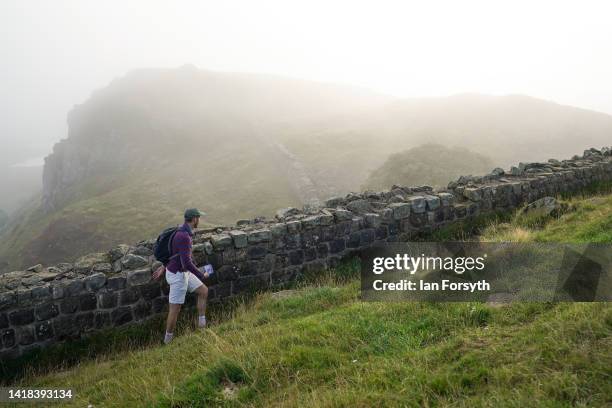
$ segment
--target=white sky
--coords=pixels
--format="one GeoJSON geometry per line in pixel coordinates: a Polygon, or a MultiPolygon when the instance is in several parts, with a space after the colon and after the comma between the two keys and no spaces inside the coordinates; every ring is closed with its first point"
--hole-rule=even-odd
{"type": "Polygon", "coordinates": [[[300,78],[355,84],[399,96],[442,96],[463,92],[498,94],[521,93],[562,103],[612,113],[612,1],[474,1],[466,0],[444,1],[314,1],[146,1],[61,1],[0,0],[0,53],[2,60],[0,76],[0,141],[6,152],[0,155],[1,164],[11,150],[11,159],[20,161],[45,155],[54,142],[66,136],[65,116],[72,106],[85,100],[93,89],[102,87],[131,69],[143,67],[176,67],[189,62],[203,69],[274,73],[300,78]]]}

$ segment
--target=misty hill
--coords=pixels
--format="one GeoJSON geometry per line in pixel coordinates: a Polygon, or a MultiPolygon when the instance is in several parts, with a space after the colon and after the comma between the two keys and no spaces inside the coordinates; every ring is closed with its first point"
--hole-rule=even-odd
{"type": "Polygon", "coordinates": [[[90,98],[68,114],[69,136],[55,145],[44,166],[42,194],[15,214],[0,239],[0,268],[8,271],[39,262],[50,263],[66,260],[122,242],[135,241],[153,236],[163,227],[179,221],[183,208],[196,205],[208,212],[208,225],[230,224],[239,219],[271,214],[280,207],[315,204],[326,198],[359,189],[373,171],[383,165],[390,155],[427,143],[464,147],[491,158],[495,166],[523,161],[544,159],[542,152],[558,158],[568,157],[586,147],[608,145],[612,129],[611,116],[521,96],[494,97],[477,95],[401,100],[356,88],[263,75],[214,72],[187,66],[176,69],[151,69],[134,71],[93,93],[90,98]]]}
{"type": "MultiPolygon", "coordinates": [[[[606,114],[558,104],[522,95],[492,96],[473,94],[464,94],[443,98],[426,98],[398,100],[364,114],[360,113],[341,117],[325,118],[305,124],[297,123],[279,133],[282,141],[293,153],[303,158],[307,166],[314,170],[313,180],[333,180],[341,191],[357,189],[373,171],[382,165],[391,154],[427,143],[434,143],[446,146],[461,146],[491,158],[495,166],[506,167],[519,161],[540,161],[556,157],[570,157],[590,145],[603,146],[608,144],[612,137],[612,116],[606,114]]],[[[324,184],[321,189],[330,190],[324,184]]]]}
{"type": "Polygon", "coordinates": [[[435,144],[426,144],[401,152],[392,154],[382,166],[372,172],[363,185],[363,189],[378,190],[383,190],[395,184],[408,186],[419,185],[429,185],[437,188],[444,187],[451,181],[462,175],[479,174],[484,174],[493,168],[493,162],[485,156],[461,147],[454,147],[450,148],[435,144]]]}
{"type": "Polygon", "coordinates": [[[22,166],[0,165],[0,193],[0,208],[8,213],[14,212],[28,202],[36,194],[40,192],[42,185],[42,166],[22,166]]]}
{"type": "Polygon", "coordinates": [[[8,221],[8,215],[5,210],[0,209],[0,229],[2,229],[8,221]]]}

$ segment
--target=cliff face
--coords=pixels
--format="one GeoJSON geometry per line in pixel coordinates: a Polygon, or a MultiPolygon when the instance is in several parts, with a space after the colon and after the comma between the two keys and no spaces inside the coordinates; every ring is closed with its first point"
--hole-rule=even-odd
{"type": "Polygon", "coordinates": [[[118,133],[111,132],[103,139],[105,143],[92,143],[86,144],[76,143],[71,140],[64,140],[56,144],[53,149],[53,153],[45,158],[45,163],[43,171],[43,187],[41,204],[45,212],[51,212],[58,209],[63,201],[69,198],[67,194],[70,187],[94,175],[125,171],[130,160],[129,152],[125,149],[121,149],[122,140],[118,133]]]}
{"type": "Polygon", "coordinates": [[[265,150],[271,147],[279,153],[270,140],[271,131],[284,123],[372,108],[388,102],[391,98],[355,88],[251,74],[233,74],[199,70],[190,65],[174,70],[138,70],[114,81],[106,88],[94,92],[88,101],[75,107],[68,116],[69,136],[55,145],[52,154],[45,159],[42,206],[47,213],[56,210],[69,200],[70,187],[93,176],[124,172],[128,169],[165,159],[204,159],[221,141],[231,148],[243,148],[246,143],[265,150]]]}

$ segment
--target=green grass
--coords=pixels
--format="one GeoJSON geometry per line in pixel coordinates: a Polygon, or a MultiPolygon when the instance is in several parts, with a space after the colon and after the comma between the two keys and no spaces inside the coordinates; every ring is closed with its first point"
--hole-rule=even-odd
{"type": "MultiPolygon", "coordinates": [[[[612,307],[607,303],[519,303],[495,308],[479,303],[366,303],[359,300],[358,264],[354,261],[342,266],[341,271],[331,271],[283,296],[265,293],[218,314],[214,325],[202,332],[186,329],[170,346],[159,346],[149,341],[84,358],[59,370],[26,374],[17,384],[41,387],[71,387],[77,396],[73,406],[157,406],[161,407],[256,406],[368,407],[373,406],[451,406],[456,407],[541,406],[550,407],[612,405],[612,307]]],[[[520,229],[522,241],[611,242],[609,232],[612,204],[612,195],[571,200],[569,211],[557,217],[528,222],[520,217],[494,222],[484,229],[483,240],[506,239],[520,229]]]]}
{"type": "Polygon", "coordinates": [[[574,198],[562,201],[569,207],[560,214],[553,217],[544,217],[537,215],[533,217],[525,216],[518,213],[507,222],[500,220],[490,223],[482,232],[480,239],[486,241],[533,242],[564,242],[585,243],[589,242],[604,243],[612,243],[612,193],[608,195],[574,198]]]}

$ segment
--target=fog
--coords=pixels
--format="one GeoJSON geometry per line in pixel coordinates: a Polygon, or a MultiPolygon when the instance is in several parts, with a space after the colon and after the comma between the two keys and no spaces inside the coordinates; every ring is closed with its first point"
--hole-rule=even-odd
{"type": "Polygon", "coordinates": [[[75,104],[84,102],[93,90],[104,87],[114,78],[140,67],[176,67],[188,63],[211,70],[267,73],[299,78],[357,85],[399,97],[442,96],[465,92],[492,94],[525,94],[570,105],[612,113],[612,69],[610,7],[608,2],[515,1],[509,2],[473,1],[390,2],[326,1],[191,1],[37,1],[3,0],[0,5],[2,72],[0,79],[0,168],[38,166],[51,150],[53,143],[67,136],[66,114],[75,104]]]}

